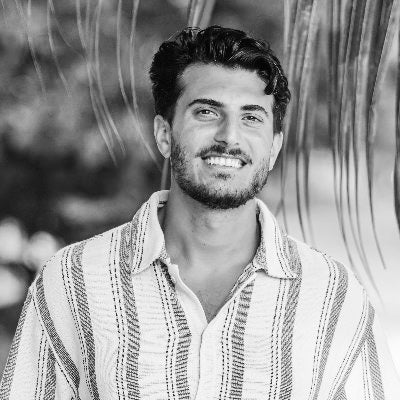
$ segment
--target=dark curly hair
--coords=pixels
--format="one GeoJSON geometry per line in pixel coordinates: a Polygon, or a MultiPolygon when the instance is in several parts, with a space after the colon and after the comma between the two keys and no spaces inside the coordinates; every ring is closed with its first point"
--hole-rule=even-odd
{"type": "Polygon", "coordinates": [[[186,67],[195,63],[215,64],[233,68],[240,68],[257,72],[258,76],[264,81],[266,86],[264,91],[266,95],[273,94],[274,98],[273,112],[274,124],[274,132],[282,131],[282,124],[290,98],[287,80],[278,59],[270,48],[269,44],[251,37],[242,31],[218,26],[211,26],[203,30],[189,27],[178,33],[170,40],[163,42],[154,56],[150,69],[150,76],[155,104],[155,112],[163,117],[171,123],[174,115],[175,105],[182,91],[180,79],[186,67]]]}

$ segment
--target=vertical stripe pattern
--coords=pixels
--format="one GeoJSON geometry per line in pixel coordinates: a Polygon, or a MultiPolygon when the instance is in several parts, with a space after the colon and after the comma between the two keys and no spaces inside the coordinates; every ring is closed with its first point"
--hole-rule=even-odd
{"type": "Polygon", "coordinates": [[[242,272],[211,322],[207,324],[202,306],[194,291],[182,281],[179,266],[171,264],[156,211],[168,201],[168,192],[157,192],[143,205],[130,222],[83,242],[63,248],[45,265],[30,288],[21,315],[0,385],[0,400],[29,399],[47,400],[64,399],[172,400],[233,399],[296,400],[388,400],[400,398],[400,384],[396,387],[382,337],[373,308],[364,290],[351,271],[322,253],[286,235],[263,203],[256,199],[261,230],[260,243],[253,259],[243,267],[242,272]],[[355,399],[350,396],[360,391],[364,392],[355,399]]]}
{"type": "Polygon", "coordinates": [[[39,356],[37,362],[37,372],[35,388],[35,392],[34,399],[37,400],[41,398],[41,396],[43,388],[43,379],[44,379],[46,363],[45,364],[46,356],[46,343],[45,334],[43,330],[42,331],[40,335],[39,356]]]}
{"type": "Polygon", "coordinates": [[[32,306],[32,295],[30,290],[29,290],[23,306],[16,331],[13,340],[7,361],[3,374],[0,387],[0,399],[8,399],[10,393],[13,377],[14,371],[16,364],[21,336],[25,321],[27,313],[27,309],[32,306]]]}
{"type": "Polygon", "coordinates": [[[373,334],[372,327],[368,330],[366,342],[367,341],[368,356],[370,376],[371,381],[372,385],[373,395],[374,400],[381,400],[385,399],[383,388],[381,372],[376,345],[375,339],[373,334]]]}
{"type": "Polygon", "coordinates": [[[118,399],[124,400],[126,397],[123,389],[124,385],[124,377],[122,364],[122,356],[123,350],[126,346],[126,336],[124,332],[124,325],[122,321],[122,313],[123,315],[122,306],[122,297],[120,293],[120,288],[118,274],[117,257],[116,257],[118,242],[118,234],[113,232],[109,249],[109,265],[110,282],[111,294],[113,302],[113,307],[115,315],[115,320],[118,337],[116,364],[115,373],[115,383],[118,399]]]}
{"type": "Polygon", "coordinates": [[[146,228],[148,223],[149,215],[149,205],[146,203],[135,215],[131,223],[130,236],[130,262],[133,273],[137,272],[140,268],[143,258],[144,252],[144,248],[143,244],[146,237],[146,228]]]}
{"type": "Polygon", "coordinates": [[[351,369],[355,362],[357,357],[360,356],[362,347],[366,339],[368,331],[371,329],[374,317],[374,310],[366,298],[364,293],[364,298],[363,311],[359,320],[356,332],[354,332],[351,343],[348,349],[345,357],[342,361],[336,375],[332,381],[332,384],[328,399],[334,399],[346,381],[351,369]]]}
{"type": "Polygon", "coordinates": [[[71,270],[78,311],[80,325],[83,332],[84,342],[84,347],[86,355],[86,368],[87,378],[89,382],[89,389],[94,400],[99,400],[99,394],[97,386],[95,368],[96,370],[95,359],[95,349],[91,319],[85,286],[84,278],[82,268],[82,255],[87,241],[80,243],[73,248],[71,259],[72,266],[71,270]]]}
{"type": "Polygon", "coordinates": [[[168,398],[175,399],[190,399],[190,392],[187,375],[188,361],[188,352],[191,341],[191,334],[184,311],[180,305],[176,295],[174,284],[172,281],[167,268],[162,262],[155,263],[154,268],[162,301],[163,309],[168,332],[168,339],[166,353],[165,374],[166,378],[168,398]]]}
{"type": "Polygon", "coordinates": [[[232,372],[231,385],[229,395],[229,399],[242,399],[243,381],[243,377],[245,365],[244,354],[244,341],[248,312],[250,306],[251,298],[254,286],[254,279],[241,291],[239,298],[239,303],[233,327],[232,342],[232,372]]]}
{"type": "Polygon", "coordinates": [[[45,381],[44,396],[44,400],[54,400],[55,398],[56,383],[55,360],[54,354],[50,347],[48,347],[47,365],[47,369],[45,381]]]}
{"type": "Polygon", "coordinates": [[[270,340],[271,363],[269,377],[267,378],[269,382],[268,400],[276,399],[278,397],[278,393],[280,374],[282,367],[281,365],[282,359],[280,352],[280,346],[282,342],[282,331],[281,331],[284,319],[285,296],[290,284],[285,281],[280,281],[279,284],[278,291],[273,319],[272,330],[270,340]]]}
{"type": "Polygon", "coordinates": [[[129,253],[130,249],[129,245],[130,241],[131,227],[128,225],[122,229],[120,242],[119,255],[119,264],[121,276],[122,294],[127,326],[126,329],[126,343],[123,349],[126,353],[125,360],[126,365],[125,370],[125,376],[128,392],[128,399],[140,399],[138,376],[138,361],[140,346],[140,331],[138,318],[135,301],[135,294],[132,285],[129,253]]]}
{"type": "Polygon", "coordinates": [[[80,378],[78,370],[70,355],[67,351],[57,331],[56,330],[47,305],[43,284],[43,279],[42,275],[39,275],[36,281],[36,300],[35,305],[39,312],[41,319],[58,358],[65,371],[65,377],[70,384],[73,391],[77,397],[78,390],[80,383],[80,378]]]}
{"type": "MultiPolygon", "coordinates": [[[[348,284],[348,273],[340,263],[334,263],[334,269],[332,270],[334,277],[336,289],[330,314],[325,335],[324,336],[324,342],[320,359],[316,370],[318,373],[318,379],[314,388],[313,386],[314,392],[313,400],[317,400],[323,377],[334,334],[335,332],[341,309],[346,295],[348,284]]],[[[324,257],[328,265],[332,265],[332,261],[328,260],[326,256],[324,257]]]]}
{"type": "Polygon", "coordinates": [[[222,360],[222,370],[220,387],[219,392],[219,400],[227,398],[228,389],[231,378],[231,359],[232,357],[230,349],[230,339],[232,335],[232,328],[234,321],[235,310],[237,309],[237,298],[234,298],[228,307],[227,312],[225,316],[224,321],[221,338],[222,360]]]}
{"type": "Polygon", "coordinates": [[[293,369],[292,365],[293,333],[294,326],[301,282],[302,267],[296,244],[292,239],[286,243],[288,243],[287,251],[290,253],[292,262],[291,265],[291,270],[297,274],[297,278],[290,281],[290,286],[288,292],[288,297],[285,308],[284,318],[282,332],[282,341],[281,346],[282,350],[281,373],[281,381],[279,397],[280,400],[287,400],[291,398],[292,388],[292,381],[293,369]]]}

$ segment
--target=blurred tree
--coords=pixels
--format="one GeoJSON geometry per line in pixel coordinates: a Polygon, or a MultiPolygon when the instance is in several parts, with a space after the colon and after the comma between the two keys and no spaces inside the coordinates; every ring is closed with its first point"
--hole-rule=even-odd
{"type": "MultiPolygon", "coordinates": [[[[288,0],[282,1],[240,0],[213,1],[207,0],[76,0],[69,2],[58,0],[1,0],[0,49],[0,222],[11,215],[26,234],[25,243],[35,244],[38,237],[54,238],[61,245],[84,239],[130,219],[149,194],[160,188],[162,165],[152,138],[153,104],[148,72],[152,56],[162,41],[187,25],[188,9],[190,18],[206,23],[208,13],[212,11],[210,23],[242,29],[269,42],[280,59],[284,59],[293,97],[288,118],[286,146],[281,165],[281,188],[272,181],[274,189],[270,194],[278,213],[290,207],[297,208],[300,230],[305,238],[313,241],[311,196],[329,197],[327,175],[317,175],[322,171],[331,173],[340,229],[352,265],[369,269],[361,231],[371,224],[364,211],[362,225],[360,215],[361,199],[368,205],[373,216],[374,149],[376,104],[391,41],[397,28],[398,0],[288,0]],[[314,169],[314,177],[310,177],[312,158],[320,148],[325,151],[314,169]],[[326,159],[328,148],[332,154],[333,169],[326,159]],[[204,5],[205,13],[202,21],[200,13],[204,5]]],[[[26,288],[33,276],[27,267],[35,257],[26,250],[18,262],[0,260],[0,270],[13,271],[26,288]]],[[[13,333],[20,304],[0,309],[0,337],[13,333]]],[[[388,135],[377,135],[378,142],[387,141],[379,176],[388,170],[386,161],[393,155],[393,141],[388,137],[396,129],[385,120],[382,131],[388,135]]],[[[400,161],[398,148],[395,178],[397,209],[399,215],[400,161]]],[[[389,86],[395,87],[398,71],[392,65],[389,86]]],[[[390,107],[389,92],[385,96],[385,108],[390,107]]]]}

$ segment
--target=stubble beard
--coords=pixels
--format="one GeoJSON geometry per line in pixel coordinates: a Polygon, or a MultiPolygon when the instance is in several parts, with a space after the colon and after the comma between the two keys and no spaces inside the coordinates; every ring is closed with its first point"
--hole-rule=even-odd
{"type": "Polygon", "coordinates": [[[223,181],[228,181],[225,187],[220,186],[218,187],[201,183],[195,183],[189,173],[190,163],[188,153],[184,147],[175,142],[172,137],[171,146],[171,157],[170,155],[172,173],[175,180],[182,191],[195,200],[213,210],[224,210],[237,208],[245,204],[256,196],[260,192],[267,182],[269,170],[269,158],[263,159],[255,173],[249,185],[242,189],[229,190],[229,182],[230,174],[219,173],[214,177],[223,181]]]}

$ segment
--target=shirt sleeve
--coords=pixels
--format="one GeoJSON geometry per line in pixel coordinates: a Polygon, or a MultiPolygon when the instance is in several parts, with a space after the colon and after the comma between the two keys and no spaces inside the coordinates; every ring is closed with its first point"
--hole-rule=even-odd
{"type": "Polygon", "coordinates": [[[38,316],[35,306],[35,298],[32,292],[32,285],[27,295],[13,340],[0,385],[0,400],[18,400],[22,399],[26,400],[35,399],[72,399],[72,392],[64,375],[64,371],[60,367],[56,359],[49,337],[38,316]]]}
{"type": "Polygon", "coordinates": [[[400,399],[400,381],[394,366],[384,333],[376,314],[375,314],[373,323],[370,328],[366,333],[365,339],[346,382],[345,387],[345,395],[344,399],[351,400],[396,400],[400,399]]]}

